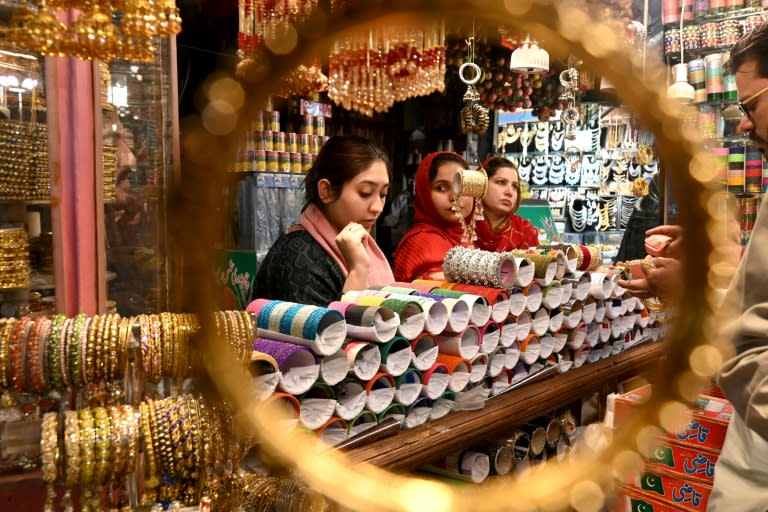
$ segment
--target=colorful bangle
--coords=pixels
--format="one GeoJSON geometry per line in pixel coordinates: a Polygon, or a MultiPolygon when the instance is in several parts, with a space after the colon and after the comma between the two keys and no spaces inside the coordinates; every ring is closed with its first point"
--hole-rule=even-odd
{"type": "Polygon", "coordinates": [[[81,360],[81,351],[85,353],[85,347],[82,346],[81,339],[81,334],[88,332],[89,325],[85,325],[86,317],[84,314],[77,314],[73,320],[68,336],[68,348],[67,353],[70,382],[68,383],[78,388],[83,387],[83,382],[81,360]]]}
{"type": "Polygon", "coordinates": [[[60,352],[60,348],[63,343],[63,328],[67,319],[65,315],[60,314],[55,316],[51,322],[50,330],[46,344],[46,362],[48,369],[49,384],[53,389],[60,390],[64,388],[60,352]]]}
{"type": "Polygon", "coordinates": [[[28,341],[28,334],[33,322],[30,317],[26,316],[20,319],[15,325],[11,336],[10,347],[11,382],[14,389],[19,392],[24,392],[26,389],[26,367],[25,363],[27,355],[28,341]]]}
{"type": "Polygon", "coordinates": [[[316,306],[305,305],[296,314],[292,321],[291,326],[290,335],[299,338],[303,338],[304,328],[307,321],[310,316],[317,308],[316,306]]]}

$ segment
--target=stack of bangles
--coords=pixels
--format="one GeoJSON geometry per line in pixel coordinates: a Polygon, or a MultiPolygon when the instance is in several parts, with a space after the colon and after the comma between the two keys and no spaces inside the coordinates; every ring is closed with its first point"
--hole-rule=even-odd
{"type": "Polygon", "coordinates": [[[596,246],[582,245],[576,245],[575,247],[579,250],[577,266],[578,270],[586,271],[587,270],[595,270],[602,264],[601,252],[600,248],[596,246]]]}
{"type": "Polygon", "coordinates": [[[454,247],[446,253],[444,263],[444,273],[447,281],[479,285],[498,288],[509,288],[513,286],[516,270],[514,257],[505,253],[499,253],[461,247],[454,247]]]}
{"type": "MultiPolygon", "coordinates": [[[[0,318],[0,388],[11,389],[18,392],[43,394],[51,390],[64,391],[70,388],[80,389],[89,385],[115,382],[122,378],[126,369],[129,341],[136,327],[145,381],[158,382],[166,376],[180,382],[189,375],[192,364],[191,336],[199,330],[199,324],[195,315],[176,313],[162,313],[132,317],[121,317],[116,314],[90,316],[79,314],[71,318],[64,315],[12,318],[0,318]]],[[[242,311],[221,311],[213,315],[218,335],[229,343],[244,366],[250,362],[251,342],[254,332],[253,320],[250,314],[242,311]]]]}

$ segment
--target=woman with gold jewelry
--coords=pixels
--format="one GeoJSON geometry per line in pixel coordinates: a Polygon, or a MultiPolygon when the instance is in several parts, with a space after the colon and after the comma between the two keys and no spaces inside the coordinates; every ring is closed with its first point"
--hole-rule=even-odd
{"type": "Polygon", "coordinates": [[[276,240],[258,270],[255,297],[322,306],[339,299],[344,292],[365,289],[370,285],[390,285],[394,279],[389,263],[370,233],[383,209],[389,187],[389,162],[387,156],[367,139],[356,136],[336,136],[328,140],[323,146],[305,179],[306,200],[299,223],[293,226],[276,240]]]}
{"type": "Polygon", "coordinates": [[[476,244],[478,248],[489,251],[505,252],[515,249],[525,249],[538,245],[538,231],[529,221],[515,214],[520,204],[521,198],[520,182],[518,173],[513,163],[503,157],[489,156],[481,166],[486,172],[488,179],[488,191],[482,200],[485,219],[478,221],[476,226],[477,234],[476,244]]]}
{"type": "Polygon", "coordinates": [[[394,273],[397,281],[410,281],[420,278],[443,278],[443,261],[446,252],[453,247],[461,244],[462,230],[460,216],[470,216],[472,208],[472,202],[470,197],[459,197],[459,212],[454,202],[452,183],[457,170],[469,168],[466,161],[454,152],[437,152],[429,155],[421,162],[416,172],[415,185],[415,211],[414,224],[408,231],[400,242],[394,256],[394,273]]]}

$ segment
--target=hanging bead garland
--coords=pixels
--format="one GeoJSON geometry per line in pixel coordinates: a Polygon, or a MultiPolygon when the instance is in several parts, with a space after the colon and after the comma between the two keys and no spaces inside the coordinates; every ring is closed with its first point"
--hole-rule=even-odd
{"type": "Polygon", "coordinates": [[[444,91],[445,60],[444,29],[441,23],[432,23],[426,27],[406,26],[379,28],[336,41],[329,59],[329,73],[328,94],[333,101],[348,110],[355,110],[365,115],[372,116],[374,112],[385,112],[397,101],[402,101],[409,98],[444,91]]]}
{"type": "Polygon", "coordinates": [[[73,56],[87,60],[99,60],[107,62],[119,58],[141,62],[151,61],[154,57],[153,38],[174,36],[181,31],[181,19],[174,0],[54,0],[47,3],[43,0],[38,6],[33,4],[15,13],[8,27],[0,29],[0,36],[5,36],[20,47],[45,56],[73,56]],[[57,10],[71,10],[79,13],[76,19],[67,25],[58,19],[57,10]]]}

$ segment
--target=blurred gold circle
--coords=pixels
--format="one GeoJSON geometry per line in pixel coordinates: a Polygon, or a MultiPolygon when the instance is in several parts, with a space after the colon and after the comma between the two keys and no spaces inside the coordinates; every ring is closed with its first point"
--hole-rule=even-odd
{"type": "Polygon", "coordinates": [[[265,46],[273,53],[277,55],[287,55],[296,49],[298,42],[298,32],[292,23],[286,21],[277,25],[274,31],[266,35],[264,41],[265,46]]]}
{"type": "MultiPolygon", "coordinates": [[[[687,191],[678,198],[681,222],[686,231],[682,286],[687,295],[666,335],[666,357],[660,360],[656,371],[668,382],[689,369],[689,355],[710,341],[704,327],[709,316],[709,282],[704,282],[713,245],[708,228],[714,209],[704,209],[712,192],[690,175],[707,176],[694,157],[701,149],[681,131],[679,108],[664,96],[663,81],[653,82],[652,77],[664,76],[659,64],[648,61],[645,78],[636,60],[620,54],[621,44],[605,23],[595,24],[598,38],[587,22],[559,33],[554,27],[565,27],[575,19],[590,19],[563,4],[544,1],[514,0],[487,2],[482,10],[469,2],[413,0],[392,6],[389,13],[377,8],[355,10],[355,17],[329,16],[326,31],[313,41],[299,40],[294,26],[286,25],[265,43],[273,58],[264,57],[271,70],[260,80],[249,83],[249,94],[241,110],[229,111],[214,101],[205,106],[201,126],[209,133],[190,139],[214,155],[229,155],[225,158],[207,157],[198,150],[185,156],[184,170],[201,179],[194,183],[200,194],[176,214],[186,219],[202,210],[209,214],[193,233],[180,234],[186,247],[185,255],[199,253],[200,240],[216,241],[225,228],[216,201],[218,188],[205,179],[222,179],[223,172],[211,173],[211,169],[222,171],[233,153],[240,133],[249,125],[279,81],[300,60],[319,51],[327,51],[338,35],[363,28],[434,19],[435,14],[460,23],[472,18],[479,27],[496,30],[499,20],[544,42],[553,60],[566,61],[571,54],[581,55],[586,67],[602,74],[614,84],[628,108],[637,114],[641,124],[656,134],[657,155],[665,167],[681,171],[668,174],[674,188],[687,191]],[[278,58],[290,53],[295,59],[278,58]]],[[[615,434],[597,426],[590,429],[591,453],[576,460],[576,470],[563,471],[548,463],[522,477],[496,485],[458,489],[436,482],[398,475],[367,464],[351,465],[345,454],[332,451],[317,456],[317,439],[308,434],[275,427],[280,414],[267,407],[252,407],[254,392],[241,384],[248,376],[219,345],[210,327],[203,326],[201,350],[219,394],[233,407],[239,410],[262,441],[262,447],[287,464],[314,489],[347,509],[367,511],[415,511],[414,503],[424,503],[424,494],[437,497],[438,510],[529,510],[542,504],[561,504],[564,496],[578,510],[598,510],[605,502],[605,492],[612,490],[611,470],[614,454],[637,448],[642,453],[652,453],[659,422],[668,423],[684,405],[680,386],[656,386],[650,399],[615,434]]],[[[214,293],[203,293],[195,286],[188,298],[202,316],[215,308],[214,293]]],[[[185,261],[192,272],[207,273],[213,266],[213,255],[203,254],[185,261]]]]}
{"type": "Polygon", "coordinates": [[[209,89],[208,96],[211,101],[221,100],[230,104],[234,110],[238,110],[243,107],[245,100],[245,94],[240,82],[230,77],[223,77],[213,82],[209,89]]]}
{"type": "Polygon", "coordinates": [[[662,405],[659,411],[659,419],[661,427],[670,432],[676,432],[679,426],[686,423],[691,418],[691,409],[685,404],[678,401],[668,401],[662,405]]]}
{"type": "Polygon", "coordinates": [[[692,371],[701,377],[710,377],[716,373],[723,363],[723,355],[717,347],[710,345],[703,345],[693,349],[689,358],[689,363],[692,371]]]}

